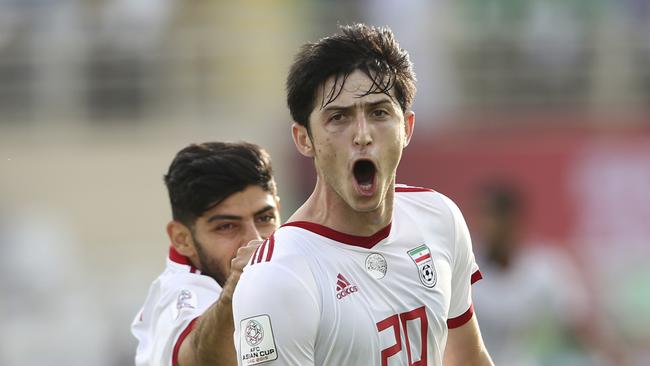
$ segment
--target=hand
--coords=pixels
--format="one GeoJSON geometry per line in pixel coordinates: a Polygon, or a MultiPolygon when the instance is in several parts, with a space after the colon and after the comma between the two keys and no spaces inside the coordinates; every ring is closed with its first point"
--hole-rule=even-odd
{"type": "Polygon", "coordinates": [[[236,257],[231,260],[231,275],[234,273],[241,273],[243,269],[249,261],[252,255],[263,242],[262,240],[252,240],[246,245],[238,249],[236,257]]]}
{"type": "Polygon", "coordinates": [[[236,255],[231,261],[231,267],[229,276],[224,285],[217,301],[201,315],[195,327],[182,343],[179,353],[179,364],[188,366],[197,365],[237,365],[236,353],[232,339],[234,328],[232,310],[232,298],[241,273],[255,251],[264,241],[254,240],[239,248],[236,255]]]}

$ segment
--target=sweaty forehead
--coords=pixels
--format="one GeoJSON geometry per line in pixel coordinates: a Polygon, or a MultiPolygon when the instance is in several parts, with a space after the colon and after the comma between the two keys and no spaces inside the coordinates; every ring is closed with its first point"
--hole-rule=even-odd
{"type": "Polygon", "coordinates": [[[317,99],[319,102],[316,109],[321,109],[333,102],[342,102],[346,104],[358,102],[358,98],[363,98],[364,102],[372,103],[386,99],[395,103],[395,92],[394,87],[391,88],[388,95],[377,89],[377,87],[370,78],[359,69],[350,74],[346,78],[342,76],[337,77],[333,76],[327,79],[319,89],[317,99]]]}

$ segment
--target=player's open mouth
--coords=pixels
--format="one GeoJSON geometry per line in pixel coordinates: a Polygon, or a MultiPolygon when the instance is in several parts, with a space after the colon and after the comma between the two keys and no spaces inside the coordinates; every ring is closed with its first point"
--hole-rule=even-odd
{"type": "Polygon", "coordinates": [[[359,160],[354,163],[353,168],[353,173],[358,191],[363,195],[368,196],[372,195],[374,193],[376,184],[376,168],[372,161],[368,160],[359,160]]]}

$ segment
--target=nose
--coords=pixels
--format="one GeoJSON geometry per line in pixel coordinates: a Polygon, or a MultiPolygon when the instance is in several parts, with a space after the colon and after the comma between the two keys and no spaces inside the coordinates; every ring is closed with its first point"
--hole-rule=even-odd
{"type": "Polygon", "coordinates": [[[357,118],[355,129],[355,133],[353,141],[355,145],[363,147],[370,145],[372,142],[372,137],[369,124],[364,114],[362,114],[357,118]]]}
{"type": "Polygon", "coordinates": [[[244,246],[248,244],[250,241],[255,240],[262,240],[262,238],[258,229],[254,222],[250,222],[245,225],[245,230],[244,234],[242,238],[242,242],[239,246],[244,246]]]}

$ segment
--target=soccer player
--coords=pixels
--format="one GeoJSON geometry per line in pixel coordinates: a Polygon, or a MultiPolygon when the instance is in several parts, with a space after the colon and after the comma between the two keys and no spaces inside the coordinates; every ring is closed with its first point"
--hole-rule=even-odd
{"type": "Polygon", "coordinates": [[[187,146],[177,154],[164,178],[170,196],[173,218],[167,225],[167,231],[171,244],[165,270],[152,284],[144,304],[132,323],[132,331],[139,342],[134,363],[139,366],[237,365],[233,340],[232,295],[242,270],[256,246],[246,244],[266,238],[279,226],[279,203],[269,155],[261,148],[253,144],[212,142],[187,146]]]}
{"type": "Polygon", "coordinates": [[[340,33],[303,46],[290,69],[287,82],[288,103],[293,120],[292,135],[299,152],[314,160],[317,178],[313,193],[291,218],[257,249],[242,276],[233,298],[235,341],[239,365],[444,365],[477,365],[491,365],[473,310],[470,284],[481,277],[474,259],[467,227],[457,206],[446,197],[432,190],[395,184],[396,170],[402,154],[412,135],[415,121],[411,106],[415,91],[415,80],[408,54],[400,48],[390,29],[357,25],[342,27],[340,33]]]}

